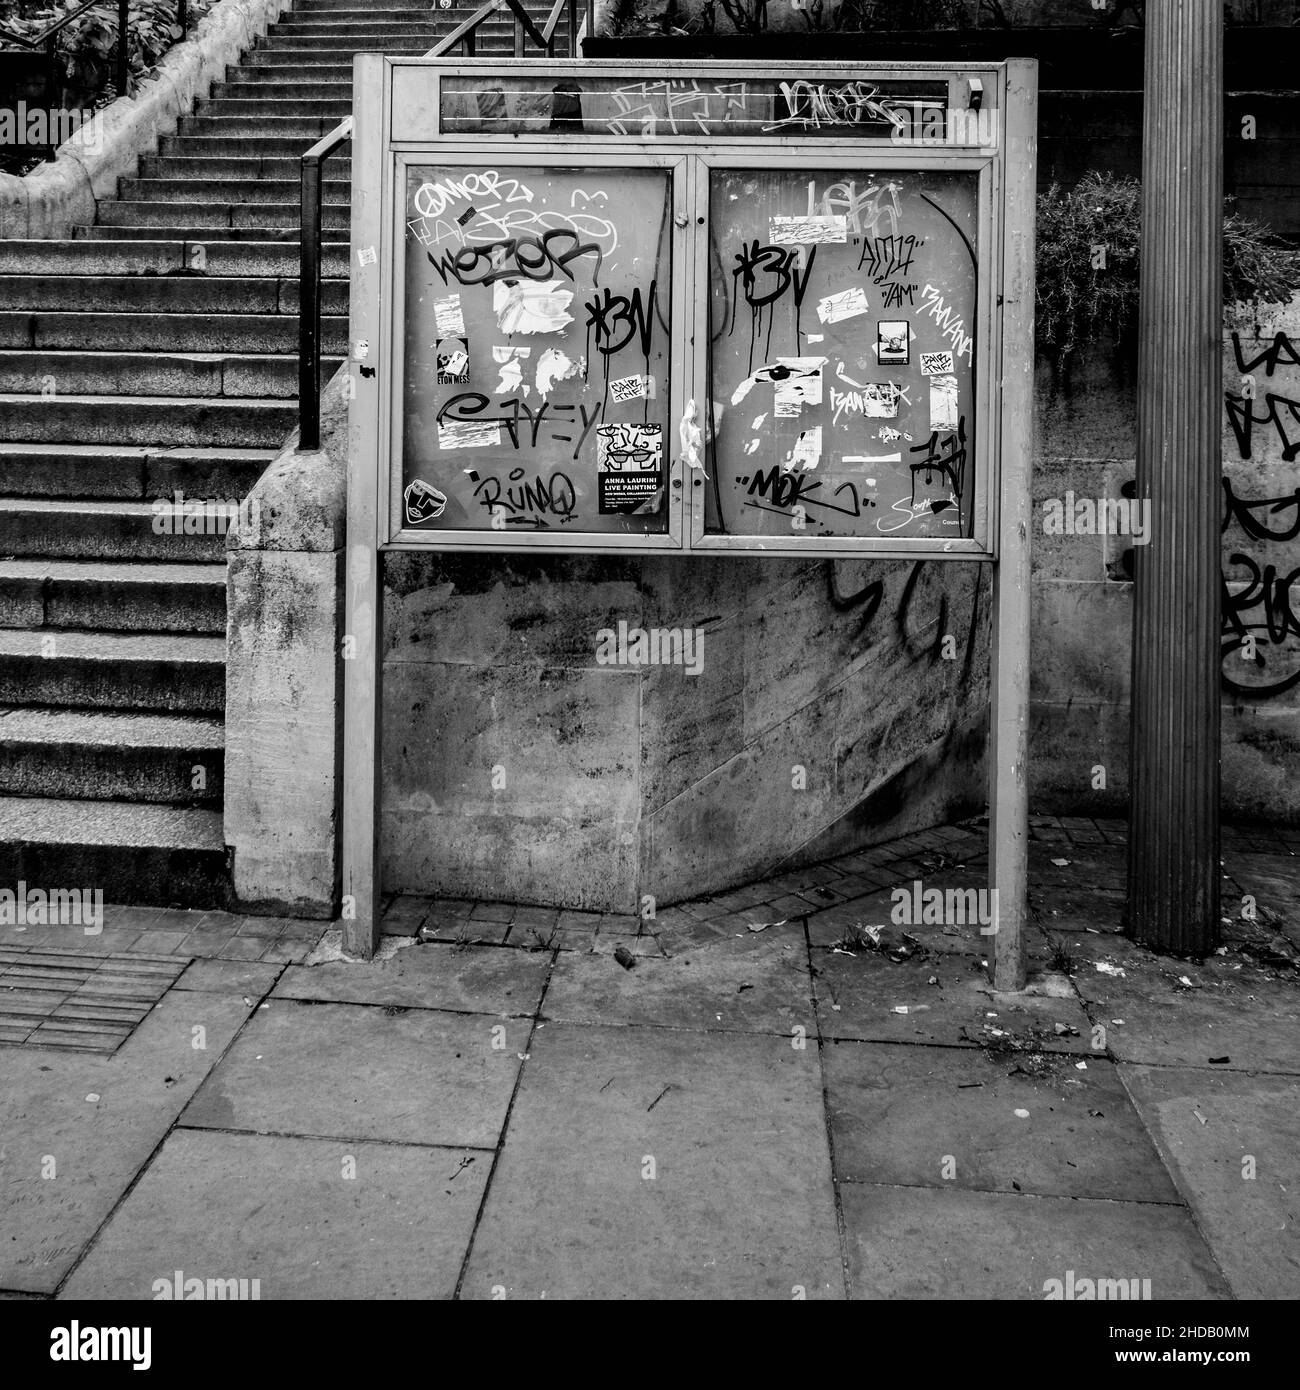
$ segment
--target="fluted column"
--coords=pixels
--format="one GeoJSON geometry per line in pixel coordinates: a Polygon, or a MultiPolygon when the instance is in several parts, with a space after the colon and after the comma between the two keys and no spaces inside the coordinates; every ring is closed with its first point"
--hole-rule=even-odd
{"type": "Polygon", "coordinates": [[[1137,442],[1137,496],[1149,500],[1149,544],[1135,547],[1135,571],[1130,752],[1131,784],[1128,874],[1128,933],[1153,948],[1196,953],[1212,950],[1219,936],[1219,564],[1222,283],[1222,0],[1146,0],[1140,343],[1137,442]]]}

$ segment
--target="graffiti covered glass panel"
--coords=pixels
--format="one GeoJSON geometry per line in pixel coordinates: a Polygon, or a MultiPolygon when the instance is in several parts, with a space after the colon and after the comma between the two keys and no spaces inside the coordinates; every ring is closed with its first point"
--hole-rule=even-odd
{"type": "Polygon", "coordinates": [[[669,176],[660,170],[608,168],[593,171],[530,167],[481,169],[440,166],[409,169],[407,199],[402,520],[415,529],[663,534],[668,525],[671,202],[669,176]]]}
{"type": "Polygon", "coordinates": [[[976,464],[974,407],[977,301],[978,183],[975,173],[762,170],[714,170],[710,188],[710,394],[713,405],[706,499],[706,531],[716,534],[781,537],[960,538],[972,535],[976,464]]]}

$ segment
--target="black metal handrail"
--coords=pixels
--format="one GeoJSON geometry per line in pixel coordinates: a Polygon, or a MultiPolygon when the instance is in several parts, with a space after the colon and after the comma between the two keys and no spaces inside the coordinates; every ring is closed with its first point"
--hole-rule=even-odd
{"type": "MultiPolygon", "coordinates": [[[[88,0],[84,4],[66,14],[37,35],[29,38],[0,26],[0,40],[32,50],[45,47],[47,54],[47,100],[52,89],[56,50],[55,41],[58,33],[87,10],[99,4],[102,0],[88,0]]],[[[118,0],[118,35],[116,47],[116,67],[115,86],[117,97],[127,96],[129,68],[129,0],[118,0]]],[[[188,0],[177,0],[177,23],[181,31],[178,41],[183,41],[186,35],[188,15],[188,0]]]]}
{"type": "MultiPolygon", "coordinates": [[[[299,450],[316,450],[320,444],[322,252],[322,163],[352,138],[353,116],[348,116],[302,155],[301,172],[299,330],[299,450]]],[[[485,20],[505,7],[514,14],[514,57],[524,56],[524,38],[528,37],[549,56],[553,54],[556,29],[567,8],[570,54],[576,57],[579,37],[578,0],[555,0],[544,27],[539,30],[518,0],[489,0],[424,55],[430,57],[443,56],[459,45],[464,56],[475,56],[477,30],[485,20]]]]}

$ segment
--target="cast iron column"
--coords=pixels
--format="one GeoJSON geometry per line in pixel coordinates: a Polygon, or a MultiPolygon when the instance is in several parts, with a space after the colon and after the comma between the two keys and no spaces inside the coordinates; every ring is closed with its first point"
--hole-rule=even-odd
{"type": "Polygon", "coordinates": [[[1216,946],[1219,934],[1219,830],[1220,460],[1222,305],[1221,278],[1223,112],[1221,0],[1146,0],[1140,339],[1137,440],[1137,496],[1149,500],[1149,544],[1135,547],[1135,571],[1130,752],[1131,790],[1128,861],[1128,933],[1152,948],[1200,954],[1216,946]]]}

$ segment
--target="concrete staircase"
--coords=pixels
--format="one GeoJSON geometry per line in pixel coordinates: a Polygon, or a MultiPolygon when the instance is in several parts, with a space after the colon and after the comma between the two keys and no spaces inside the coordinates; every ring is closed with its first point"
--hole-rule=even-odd
{"type": "MultiPolygon", "coordinates": [[[[0,886],[103,888],[107,901],[199,907],[225,905],[229,880],[222,824],[225,603],[224,524],[209,534],[159,534],[156,502],[184,498],[235,502],[244,497],[296,423],[299,155],[351,110],[351,57],[360,50],[420,54],[472,13],[472,6],[362,5],[359,0],[301,0],[161,144],[70,241],[0,241],[0,886]]],[[[324,348],[327,379],[346,349],[350,162],[344,153],[329,160],[324,188],[324,348]]],[[[498,14],[479,32],[480,55],[510,53],[512,26],[498,14]]],[[[546,12],[535,2],[529,8],[540,28],[546,12]]]]}

